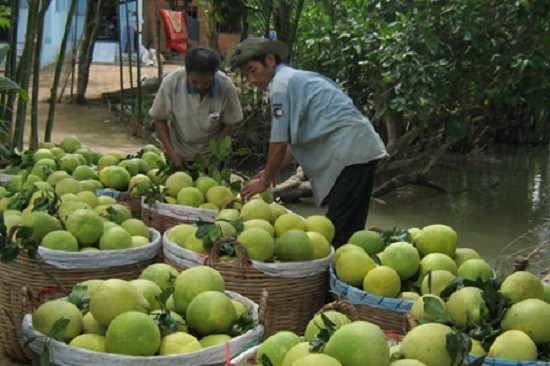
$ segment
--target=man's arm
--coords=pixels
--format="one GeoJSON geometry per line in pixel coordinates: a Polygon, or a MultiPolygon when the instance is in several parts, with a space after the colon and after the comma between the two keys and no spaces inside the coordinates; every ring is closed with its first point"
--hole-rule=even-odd
{"type": "Polygon", "coordinates": [[[168,125],[166,120],[155,120],[154,122],[155,130],[157,133],[160,140],[163,145],[166,152],[170,160],[174,165],[178,169],[182,169],[186,168],[186,162],[185,158],[178,153],[172,145],[170,141],[170,135],[168,125]]]}
{"type": "Polygon", "coordinates": [[[223,138],[227,136],[231,136],[233,129],[233,125],[231,124],[222,124],[222,126],[220,130],[216,139],[216,143],[217,141],[219,143],[223,138]]]}
{"type": "Polygon", "coordinates": [[[241,195],[245,201],[254,195],[263,191],[269,187],[272,181],[274,181],[276,176],[280,170],[293,160],[288,161],[287,156],[288,144],[285,142],[279,142],[277,143],[270,143],[266,167],[261,174],[245,184],[241,190],[241,195]]]}

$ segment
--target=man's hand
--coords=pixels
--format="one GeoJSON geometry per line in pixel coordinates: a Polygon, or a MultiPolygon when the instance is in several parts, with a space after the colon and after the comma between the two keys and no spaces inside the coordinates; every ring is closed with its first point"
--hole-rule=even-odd
{"type": "Polygon", "coordinates": [[[167,154],[170,160],[174,166],[177,170],[186,170],[187,166],[186,159],[179,154],[175,151],[169,151],[171,152],[167,152],[167,154]]]}
{"type": "Polygon", "coordinates": [[[264,191],[270,186],[269,181],[267,181],[261,177],[257,177],[244,184],[241,190],[241,196],[245,202],[246,201],[256,194],[264,191]]]}

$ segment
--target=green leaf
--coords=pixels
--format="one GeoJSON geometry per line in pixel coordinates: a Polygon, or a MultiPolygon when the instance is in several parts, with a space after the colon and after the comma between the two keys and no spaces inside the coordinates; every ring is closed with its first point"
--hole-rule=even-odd
{"type": "Polygon", "coordinates": [[[260,360],[259,360],[262,366],[274,366],[274,365],[267,355],[264,353],[263,355],[262,353],[260,360]]]}
{"type": "Polygon", "coordinates": [[[84,313],[88,311],[89,307],[90,295],[89,297],[88,287],[85,285],[78,284],[73,287],[71,292],[68,297],[68,301],[78,307],[84,313]]]}
{"type": "Polygon", "coordinates": [[[40,357],[40,366],[50,366],[50,353],[49,348],[45,343],[44,345],[44,349],[41,354],[40,357]]]}
{"type": "Polygon", "coordinates": [[[57,339],[55,340],[63,341],[65,331],[70,322],[70,319],[65,318],[61,318],[57,320],[56,321],[53,325],[50,332],[52,338],[57,339]]]}
{"type": "MultiPolygon", "coordinates": [[[[160,293],[156,298],[159,303],[160,305],[161,303],[161,308],[164,309],[167,301],[173,293],[174,292],[174,288],[170,287],[172,288],[168,288],[160,293]]],[[[170,282],[173,282],[173,277],[175,280],[175,276],[171,274],[170,275],[170,282]]]]}
{"type": "Polygon", "coordinates": [[[452,319],[450,315],[442,305],[438,299],[428,296],[423,297],[424,305],[424,310],[427,315],[429,320],[435,322],[444,323],[448,324],[452,323],[452,319]]]}

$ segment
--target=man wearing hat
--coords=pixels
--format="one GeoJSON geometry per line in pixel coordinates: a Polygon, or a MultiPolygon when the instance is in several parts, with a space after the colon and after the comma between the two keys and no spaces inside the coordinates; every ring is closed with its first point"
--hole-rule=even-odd
{"type": "Polygon", "coordinates": [[[232,133],[233,125],[243,119],[242,110],[234,84],[229,77],[219,70],[220,60],[219,54],[213,49],[200,46],[195,46],[188,50],[185,59],[185,66],[173,71],[163,80],[149,113],[154,119],[154,126],[159,138],[165,149],[167,155],[176,168],[185,169],[197,153],[206,157],[210,156],[210,141],[214,139],[218,141],[232,133]]]}
{"type": "Polygon", "coordinates": [[[231,69],[240,67],[250,83],[269,92],[271,105],[272,119],[269,150],[265,169],[242,187],[241,195],[247,199],[269,187],[278,173],[294,159],[299,163],[310,180],[316,205],[328,202],[327,216],[335,225],[336,233],[332,243],[336,248],[345,244],[354,232],[364,229],[372,190],[377,161],[388,156],[384,144],[368,119],[356,108],[351,100],[335,82],[319,74],[295,69],[281,63],[289,56],[289,50],[285,43],[261,38],[249,38],[240,43],[230,64],[231,69]]]}

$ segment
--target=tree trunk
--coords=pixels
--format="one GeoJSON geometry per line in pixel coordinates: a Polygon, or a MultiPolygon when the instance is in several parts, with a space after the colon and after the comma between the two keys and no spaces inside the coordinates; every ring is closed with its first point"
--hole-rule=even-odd
{"type": "Polygon", "coordinates": [[[47,142],[51,141],[51,136],[53,128],[56,104],[57,102],[57,91],[61,75],[63,65],[65,61],[66,50],[72,22],[77,5],[78,0],[72,0],[67,17],[63,38],[61,43],[56,66],[52,88],[50,90],[50,99],[48,115],[44,139],[47,142]]]}
{"type": "Polygon", "coordinates": [[[29,149],[37,149],[39,144],[38,139],[38,112],[39,90],[40,79],[41,57],[43,42],[44,29],[45,15],[51,3],[51,0],[41,0],[40,8],[37,20],[37,34],[35,43],[34,60],[33,82],[31,116],[31,129],[29,143],[29,149]]]}
{"type": "MultiPolygon", "coordinates": [[[[16,81],[22,89],[28,91],[35,38],[36,24],[40,2],[37,0],[31,1],[29,0],[28,22],[25,40],[25,44],[22,55],[17,71],[17,79],[16,81]]],[[[24,128],[26,120],[27,102],[21,98],[18,98],[15,126],[13,137],[13,146],[22,149],[23,145],[24,128]]]]}
{"type": "MultiPolygon", "coordinates": [[[[16,80],[17,58],[17,32],[19,21],[19,14],[20,0],[12,0],[11,5],[11,24],[9,44],[10,44],[10,51],[9,56],[6,61],[6,76],[13,80],[16,80]]],[[[13,127],[13,111],[15,103],[16,95],[15,91],[9,91],[6,102],[2,104],[4,107],[2,115],[6,125],[6,129],[9,135],[8,144],[11,148],[12,143],[13,127]]]]}
{"type": "Polygon", "coordinates": [[[108,0],[98,0],[95,2],[89,1],[86,14],[86,19],[83,33],[78,61],[77,89],[75,102],[78,104],[86,104],[87,102],[85,95],[89,79],[89,71],[93,58],[93,52],[99,29],[99,25],[105,9],[108,4],[108,0]]]}

